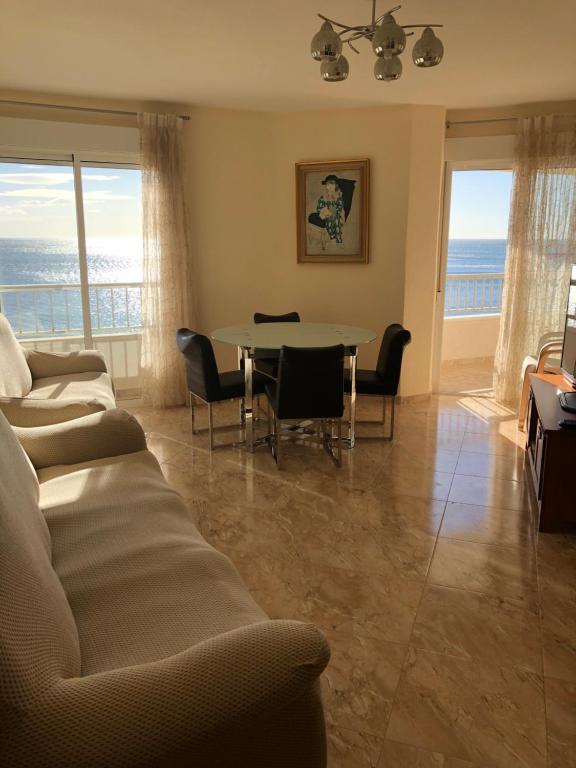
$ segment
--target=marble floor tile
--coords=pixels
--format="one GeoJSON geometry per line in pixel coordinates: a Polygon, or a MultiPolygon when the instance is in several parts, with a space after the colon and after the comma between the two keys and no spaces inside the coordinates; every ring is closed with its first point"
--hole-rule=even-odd
{"type": "Polygon", "coordinates": [[[375,490],[392,495],[406,495],[420,498],[444,500],[448,499],[453,478],[451,473],[437,471],[406,466],[407,467],[384,467],[377,475],[372,486],[375,490]]]}
{"type": "Polygon", "coordinates": [[[534,548],[534,544],[530,514],[526,511],[518,511],[507,509],[500,509],[464,503],[448,502],[445,511],[440,532],[441,537],[505,546],[513,546],[534,548]]]}
{"type": "Polygon", "coordinates": [[[540,638],[539,615],[537,611],[528,611],[514,599],[443,587],[429,586],[425,591],[421,601],[410,642],[416,648],[504,666],[516,666],[542,675],[542,659],[540,638]]]}
{"type": "Polygon", "coordinates": [[[546,737],[543,683],[541,677],[519,669],[458,659],[440,654],[410,650],[403,671],[386,734],[386,738],[433,752],[498,768],[546,768],[546,737]]]}
{"type": "Polygon", "coordinates": [[[524,457],[498,456],[494,454],[471,452],[462,450],[459,455],[457,465],[454,471],[456,474],[485,477],[497,477],[521,482],[525,480],[524,467],[524,457]]]}
{"type": "Polygon", "coordinates": [[[322,538],[326,530],[354,525],[367,529],[395,529],[399,531],[412,530],[434,537],[438,532],[444,511],[445,502],[441,500],[422,499],[411,496],[392,496],[377,489],[357,490],[340,486],[334,494],[328,495],[293,487],[285,491],[275,507],[275,512],[284,516],[295,526],[299,526],[302,530],[315,531],[322,538]]]}
{"type": "Polygon", "coordinates": [[[429,583],[439,585],[480,592],[514,599],[533,610],[537,604],[537,586],[535,560],[530,551],[525,549],[498,546],[447,539],[439,539],[434,554],[428,578],[429,583]]]}
{"type": "Polygon", "coordinates": [[[407,467],[412,467],[419,469],[433,470],[439,472],[454,473],[459,459],[459,452],[455,450],[449,450],[439,449],[434,446],[432,447],[421,446],[419,450],[414,450],[399,443],[392,448],[382,462],[384,466],[393,469],[399,469],[407,467]]]}
{"type": "Polygon", "coordinates": [[[401,446],[409,449],[416,454],[433,450],[460,451],[465,433],[464,431],[439,430],[434,423],[413,420],[411,424],[407,421],[395,430],[394,446],[401,446]]]}
{"type": "Polygon", "coordinates": [[[426,751],[407,745],[385,739],[382,745],[382,748],[377,768],[444,768],[445,764],[443,755],[426,751]]]}
{"type": "Polygon", "coordinates": [[[294,500],[293,494],[289,494],[273,508],[273,515],[277,520],[277,526],[292,538],[288,545],[294,554],[320,566],[344,568],[358,573],[401,576],[420,581],[425,579],[436,541],[436,531],[425,531],[418,525],[410,525],[409,520],[389,518],[383,519],[381,525],[369,525],[351,515],[347,521],[337,518],[327,518],[324,505],[321,510],[300,507],[294,500]]]}
{"type": "Polygon", "coordinates": [[[547,678],[545,682],[546,708],[548,741],[549,763],[549,768],[570,768],[576,765],[576,684],[547,678]]]}
{"type": "Polygon", "coordinates": [[[327,731],[327,768],[376,768],[381,748],[381,739],[370,734],[352,730],[335,728],[328,726],[327,731]]]}
{"type": "Polygon", "coordinates": [[[576,682],[576,537],[547,534],[539,534],[537,545],[539,585],[541,595],[544,671],[545,676],[576,682]]]}
{"type": "Polygon", "coordinates": [[[364,575],[350,570],[316,565],[303,558],[296,562],[270,557],[249,558],[241,555],[232,558],[257,600],[268,613],[276,618],[296,618],[313,622],[326,630],[354,636],[358,635],[401,644],[408,642],[423,587],[422,583],[409,580],[400,575],[364,575]]]}
{"type": "Polygon", "coordinates": [[[327,720],[336,727],[366,732],[381,737],[387,724],[407,647],[362,636],[341,635],[337,632],[325,631],[332,653],[330,663],[323,677],[323,696],[327,712],[327,720]]]}
{"type": "Polygon", "coordinates": [[[439,753],[430,752],[386,739],[383,743],[379,762],[377,768],[487,768],[487,766],[481,766],[477,763],[473,763],[456,758],[448,757],[439,753]]]}
{"type": "Polygon", "coordinates": [[[529,496],[527,484],[500,478],[488,478],[455,474],[448,497],[449,501],[473,504],[490,507],[517,510],[529,510],[529,496]]]}
{"type": "Polygon", "coordinates": [[[461,445],[461,450],[466,452],[485,453],[509,457],[515,459],[522,458],[522,449],[514,440],[499,434],[488,434],[466,433],[463,438],[461,445]]]}

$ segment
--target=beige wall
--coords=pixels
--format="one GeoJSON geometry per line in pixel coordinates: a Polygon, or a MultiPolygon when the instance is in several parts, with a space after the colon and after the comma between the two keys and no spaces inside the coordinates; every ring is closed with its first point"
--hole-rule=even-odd
{"type": "MultiPolygon", "coordinates": [[[[223,325],[250,321],[254,310],[279,313],[296,309],[308,321],[336,321],[370,327],[381,333],[390,322],[404,322],[415,331],[415,340],[407,354],[403,394],[418,394],[429,391],[432,319],[437,258],[437,242],[444,131],[444,109],[421,107],[391,107],[379,109],[273,114],[197,109],[185,131],[187,167],[200,325],[205,332],[223,325]],[[295,196],[294,165],[296,161],[346,159],[368,157],[371,161],[371,199],[370,264],[339,265],[297,264],[296,259],[295,196]],[[404,285],[407,267],[410,285],[404,285]]],[[[374,365],[380,339],[360,352],[360,365],[374,365]]],[[[233,365],[235,352],[222,346],[217,350],[221,365],[233,365]]]]}
{"type": "Polygon", "coordinates": [[[442,351],[442,360],[446,361],[494,357],[496,349],[500,324],[500,315],[496,314],[475,316],[445,317],[443,324],[442,351]]]}
{"type": "MultiPolygon", "coordinates": [[[[380,333],[376,342],[360,350],[360,365],[374,365],[382,331],[390,322],[403,322],[413,333],[414,341],[406,353],[402,394],[421,394],[430,390],[430,373],[444,133],[445,109],[437,107],[392,106],[374,109],[275,113],[181,108],[193,117],[184,124],[186,191],[191,213],[191,240],[198,305],[198,327],[207,332],[224,325],[249,321],[256,310],[274,313],[296,309],[308,321],[335,321],[366,326],[380,333]],[[296,264],[295,162],[299,161],[362,158],[371,159],[370,264],[341,265],[296,264]]],[[[0,114],[53,120],[62,115],[35,109],[21,111],[3,106],[0,114]]],[[[221,365],[235,365],[236,352],[220,344],[217,352],[221,365]]],[[[83,113],[68,113],[81,123],[117,121],[83,113]]],[[[142,108],[136,104],[110,104],[125,109],[142,108]]],[[[134,119],[121,119],[122,125],[134,125],[134,119]]]]}

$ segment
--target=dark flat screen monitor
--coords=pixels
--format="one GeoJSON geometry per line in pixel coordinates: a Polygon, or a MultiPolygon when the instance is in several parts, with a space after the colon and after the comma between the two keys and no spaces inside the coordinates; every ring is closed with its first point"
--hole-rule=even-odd
{"type": "Polygon", "coordinates": [[[567,311],[561,365],[562,373],[567,381],[574,387],[576,387],[576,264],[572,266],[567,311]]]}

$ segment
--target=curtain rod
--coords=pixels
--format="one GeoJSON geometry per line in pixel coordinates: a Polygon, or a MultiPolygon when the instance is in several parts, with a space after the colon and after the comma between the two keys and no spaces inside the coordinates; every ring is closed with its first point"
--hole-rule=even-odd
{"type": "Polygon", "coordinates": [[[496,118],[477,119],[467,120],[446,120],[446,127],[449,128],[456,125],[475,124],[479,124],[499,122],[507,122],[514,121],[520,118],[517,117],[500,117],[496,118]]]}
{"type": "MultiPolygon", "coordinates": [[[[88,113],[94,113],[127,116],[132,116],[136,117],[139,113],[132,111],[105,109],[89,107],[70,106],[46,103],[30,102],[14,100],[0,99],[0,104],[23,106],[76,111],[88,113]]],[[[191,119],[189,115],[178,115],[179,118],[187,121],[191,119]]]]}

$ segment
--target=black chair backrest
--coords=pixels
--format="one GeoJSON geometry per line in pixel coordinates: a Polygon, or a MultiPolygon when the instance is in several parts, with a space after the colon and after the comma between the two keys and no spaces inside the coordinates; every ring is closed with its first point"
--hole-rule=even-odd
{"type": "Polygon", "coordinates": [[[185,357],[186,373],[188,390],[208,402],[213,402],[220,399],[220,379],[212,344],[209,338],[186,328],[181,328],[175,333],[178,347],[185,357]]]}
{"type": "Polygon", "coordinates": [[[279,419],[321,418],[339,418],[343,415],[344,401],[343,395],[344,375],[344,345],[315,348],[301,348],[282,346],[280,353],[276,394],[275,411],[279,419]]]}
{"type": "Polygon", "coordinates": [[[376,369],[378,374],[384,385],[386,395],[396,395],[398,390],[404,349],[407,344],[411,342],[411,334],[400,324],[395,323],[388,326],[385,330],[380,349],[376,369]]]}
{"type": "Polygon", "coordinates": [[[300,322],[300,317],[298,312],[291,312],[281,315],[269,315],[262,313],[256,312],[253,319],[255,324],[286,322],[300,322]]]}

